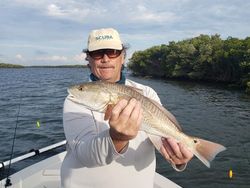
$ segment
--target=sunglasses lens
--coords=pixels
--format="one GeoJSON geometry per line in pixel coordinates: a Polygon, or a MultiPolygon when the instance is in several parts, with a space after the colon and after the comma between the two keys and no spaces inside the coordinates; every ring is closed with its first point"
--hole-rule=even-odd
{"type": "Polygon", "coordinates": [[[99,59],[103,58],[104,54],[104,51],[102,50],[97,50],[95,51],[89,52],[89,55],[94,59],[99,59]]]}
{"type": "Polygon", "coordinates": [[[106,51],[106,55],[107,54],[109,58],[114,58],[118,57],[121,53],[121,50],[109,49],[107,49],[106,51]]]}
{"type": "Polygon", "coordinates": [[[103,57],[105,53],[109,58],[115,58],[119,56],[121,54],[122,50],[108,49],[101,49],[103,50],[98,50],[89,52],[89,54],[92,58],[96,60],[104,58],[103,57]]]}

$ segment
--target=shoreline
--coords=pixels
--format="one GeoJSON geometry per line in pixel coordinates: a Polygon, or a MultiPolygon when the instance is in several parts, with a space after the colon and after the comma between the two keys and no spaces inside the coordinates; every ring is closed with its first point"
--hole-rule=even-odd
{"type": "Polygon", "coordinates": [[[0,69],[3,68],[87,68],[87,65],[38,65],[34,66],[36,65],[28,66],[19,65],[11,64],[0,64],[0,69]]]}

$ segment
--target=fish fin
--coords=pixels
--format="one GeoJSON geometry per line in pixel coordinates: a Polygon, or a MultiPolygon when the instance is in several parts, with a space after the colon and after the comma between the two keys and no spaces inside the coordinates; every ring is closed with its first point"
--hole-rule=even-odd
{"type": "Polygon", "coordinates": [[[104,119],[105,121],[109,119],[111,116],[112,110],[115,105],[113,104],[108,104],[106,108],[105,115],[104,114],[104,119]]]}
{"type": "Polygon", "coordinates": [[[147,133],[148,136],[150,140],[157,150],[160,152],[160,149],[162,145],[162,139],[161,138],[163,137],[160,136],[147,133]]]}
{"type": "Polygon", "coordinates": [[[167,115],[170,120],[171,121],[175,124],[178,129],[178,130],[182,131],[182,129],[180,125],[177,120],[172,113],[165,108],[157,102],[155,100],[148,98],[152,103],[158,107],[161,111],[167,115]]]}
{"type": "Polygon", "coordinates": [[[198,140],[197,145],[196,145],[194,153],[198,159],[199,158],[207,167],[210,167],[210,162],[214,159],[217,154],[227,149],[223,146],[223,145],[209,141],[202,139],[199,138],[199,139],[194,138],[194,142],[196,140],[198,140]]]}

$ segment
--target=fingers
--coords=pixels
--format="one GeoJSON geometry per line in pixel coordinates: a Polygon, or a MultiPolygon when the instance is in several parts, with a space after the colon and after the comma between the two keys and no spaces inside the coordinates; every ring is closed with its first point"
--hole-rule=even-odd
{"type": "Polygon", "coordinates": [[[115,120],[120,119],[120,121],[124,122],[124,123],[128,121],[128,120],[137,122],[141,114],[141,106],[140,102],[133,98],[132,99],[128,101],[124,99],[120,100],[115,106],[112,111],[111,120],[115,120]]]}
{"type": "Polygon", "coordinates": [[[124,122],[125,122],[129,121],[127,120],[130,119],[130,121],[134,121],[137,120],[137,117],[134,117],[138,115],[139,114],[133,113],[135,109],[137,103],[136,99],[132,98],[133,99],[130,99],[127,105],[123,110],[121,113],[121,117],[124,122]]]}
{"type": "Polygon", "coordinates": [[[193,153],[186,148],[182,143],[179,143],[180,150],[184,158],[185,158],[189,161],[193,156],[193,153]]]}
{"type": "Polygon", "coordinates": [[[112,111],[111,120],[117,120],[119,118],[120,114],[125,107],[127,106],[128,102],[127,100],[123,99],[124,100],[120,100],[114,107],[112,111]]]}
{"type": "Polygon", "coordinates": [[[180,148],[177,142],[172,138],[167,138],[167,144],[168,142],[170,149],[171,147],[171,153],[172,151],[171,155],[174,155],[178,157],[176,158],[181,158],[179,159],[183,158],[183,156],[180,150],[180,148]]]}
{"type": "Polygon", "coordinates": [[[137,120],[137,125],[139,125],[140,126],[143,120],[143,111],[141,107],[141,103],[138,104],[139,111],[138,116],[139,116],[137,120]]]}
{"type": "Polygon", "coordinates": [[[113,138],[119,139],[121,137],[122,140],[129,140],[135,137],[137,134],[139,130],[142,120],[142,112],[141,103],[135,99],[133,98],[128,101],[124,99],[120,100],[114,107],[112,110],[111,115],[109,119],[109,123],[111,131],[113,138]]]}
{"type": "Polygon", "coordinates": [[[142,117],[142,112],[141,103],[138,101],[136,101],[136,104],[131,113],[129,120],[129,125],[130,123],[132,127],[130,128],[136,132],[138,132],[142,121],[143,115],[142,117]]]}
{"type": "Polygon", "coordinates": [[[188,162],[193,156],[192,152],[191,152],[181,143],[177,143],[177,141],[175,139],[171,138],[163,138],[162,140],[163,146],[161,149],[161,151],[163,155],[166,159],[171,161],[172,162],[176,164],[184,164],[188,162]]]}
{"type": "Polygon", "coordinates": [[[177,156],[178,151],[179,152],[177,148],[178,146],[179,145],[175,142],[174,141],[172,138],[163,138],[162,141],[163,145],[167,152],[170,157],[173,156],[177,156]]]}
{"type": "Polygon", "coordinates": [[[161,154],[165,157],[166,160],[170,160],[171,159],[166,149],[164,148],[166,147],[161,147],[160,150],[161,154]]]}

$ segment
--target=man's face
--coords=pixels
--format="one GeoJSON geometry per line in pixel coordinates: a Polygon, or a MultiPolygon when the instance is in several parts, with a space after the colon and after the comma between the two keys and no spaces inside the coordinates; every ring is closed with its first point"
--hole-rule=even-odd
{"type": "Polygon", "coordinates": [[[124,50],[120,51],[116,50],[115,51],[105,49],[103,50],[99,50],[92,52],[88,52],[87,54],[87,58],[89,62],[91,72],[101,80],[104,80],[110,82],[115,82],[120,80],[120,76],[122,65],[124,62],[124,50]]]}

